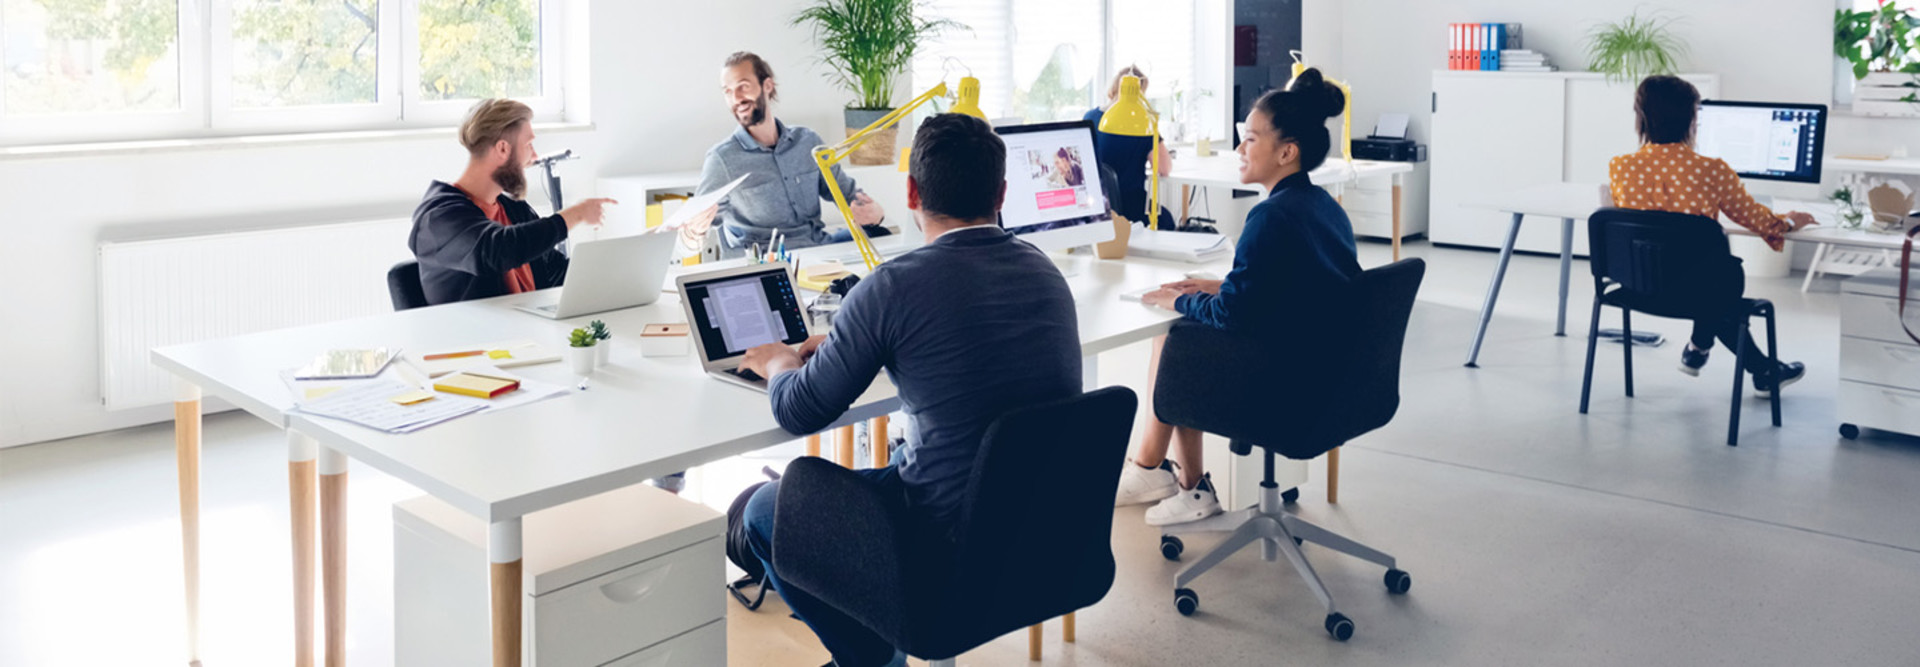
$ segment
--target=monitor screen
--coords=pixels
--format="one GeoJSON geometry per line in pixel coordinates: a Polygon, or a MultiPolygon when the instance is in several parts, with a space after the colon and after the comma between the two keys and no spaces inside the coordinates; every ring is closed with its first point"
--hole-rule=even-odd
{"type": "Polygon", "coordinates": [[[1701,102],[1696,133],[1696,151],[1702,155],[1722,159],[1743,178],[1813,183],[1820,182],[1827,108],[1823,105],[1718,101],[1710,100],[1701,102]]]}
{"type": "Polygon", "coordinates": [[[768,343],[799,343],[807,338],[807,330],[795,293],[783,265],[769,265],[769,271],[684,283],[684,297],[689,300],[694,332],[710,361],[741,355],[749,348],[768,343]]]}
{"type": "Polygon", "coordinates": [[[1006,197],[1001,213],[1002,227],[1017,235],[1028,235],[1047,231],[1091,225],[1111,227],[1111,217],[1094,153],[1092,125],[1088,120],[1015,126],[995,128],[1007,146],[1006,197]]]}

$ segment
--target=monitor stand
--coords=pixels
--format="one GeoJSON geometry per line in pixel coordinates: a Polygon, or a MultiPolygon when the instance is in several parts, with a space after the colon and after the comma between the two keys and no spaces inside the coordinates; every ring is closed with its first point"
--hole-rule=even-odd
{"type": "Polygon", "coordinates": [[[1083,264],[1081,258],[1095,256],[1095,248],[1091,244],[1069,248],[1066,255],[1055,255],[1051,259],[1063,277],[1071,278],[1077,276],[1081,272],[1083,264]]]}

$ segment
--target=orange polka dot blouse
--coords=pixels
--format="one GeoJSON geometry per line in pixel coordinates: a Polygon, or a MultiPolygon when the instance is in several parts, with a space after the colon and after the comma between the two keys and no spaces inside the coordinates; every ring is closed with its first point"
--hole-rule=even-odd
{"type": "Polygon", "coordinates": [[[1613,157],[1608,168],[1614,206],[1628,209],[1679,212],[1717,219],[1720,214],[1760,236],[1776,251],[1782,248],[1789,223],[1756,202],[1747,193],[1736,174],[1723,160],[1701,156],[1684,143],[1645,144],[1637,152],[1613,157]]]}

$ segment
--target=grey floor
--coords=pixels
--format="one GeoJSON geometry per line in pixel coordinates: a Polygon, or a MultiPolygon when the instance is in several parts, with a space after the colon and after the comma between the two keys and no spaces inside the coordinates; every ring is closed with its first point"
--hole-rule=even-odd
{"type": "MultiPolygon", "coordinates": [[[[1620,395],[1620,347],[1602,348],[1592,414],[1576,413],[1586,320],[1584,265],[1577,267],[1570,337],[1552,337],[1556,262],[1542,257],[1517,257],[1478,370],[1461,366],[1494,255],[1413,244],[1408,253],[1431,261],[1407,346],[1401,411],[1395,422],[1346,448],[1339,506],[1325,504],[1318,462],[1297,511],[1310,520],[1395,554],[1416,582],[1406,597],[1385,594],[1379,569],[1308,545],[1306,552],[1359,632],[1346,644],[1326,638],[1318,603],[1288,569],[1245,551],[1194,584],[1202,609],[1192,618],[1174,612],[1169,581],[1179,565],[1162,560],[1136,506],[1114,513],[1118,579],[1106,600],[1080,614],[1078,644],[1062,644],[1057,623],[1047,625],[1044,664],[1073,665],[1617,665],[1917,665],[1920,653],[1920,439],[1875,432],[1853,442],[1836,437],[1837,281],[1823,281],[1802,296],[1796,279],[1753,281],[1748,294],[1774,299],[1781,311],[1782,354],[1809,364],[1809,377],[1786,393],[1784,428],[1767,426],[1764,401],[1751,398],[1739,448],[1723,445],[1730,355],[1722,349],[1698,380],[1672,370],[1686,325],[1648,318],[1637,325],[1669,335],[1666,347],[1636,350],[1637,399],[1620,395]]],[[[170,431],[164,425],[0,451],[0,665],[175,665],[182,654],[177,509],[170,431]]],[[[204,490],[206,557],[203,654],[209,666],[286,664],[291,651],[283,439],[244,414],[207,419],[204,490]]],[[[418,492],[357,465],[352,471],[349,659],[354,666],[392,663],[390,503],[418,492]]],[[[814,665],[826,661],[824,650],[774,601],[757,613],[730,614],[731,665],[814,665]]],[[[697,471],[689,495],[721,507],[757,468],[795,453],[786,448],[697,471]]],[[[1024,664],[1027,637],[1017,632],[962,657],[962,664],[1024,664]]],[[[1137,385],[1144,376],[1144,350],[1136,346],[1102,356],[1103,380],[1137,385]]],[[[1363,264],[1386,262],[1385,245],[1364,244],[1363,264]]],[[[1200,554],[1218,538],[1189,538],[1189,554],[1200,554]]]]}

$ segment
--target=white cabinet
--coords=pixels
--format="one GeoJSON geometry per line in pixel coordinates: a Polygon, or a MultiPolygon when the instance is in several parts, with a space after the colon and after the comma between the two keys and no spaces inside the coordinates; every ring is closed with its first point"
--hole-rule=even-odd
{"type": "MultiPolygon", "coordinates": [[[[1898,274],[1895,268],[1874,269],[1843,283],[1841,334],[1841,380],[1837,400],[1843,435],[1857,434],[1857,428],[1873,428],[1920,436],[1920,348],[1902,329],[1898,312],[1898,274]]],[[[1909,309],[1920,303],[1920,287],[1909,292],[1909,309]]]]}
{"type": "MultiPolygon", "coordinates": [[[[1602,75],[1591,73],[1528,73],[1435,71],[1433,93],[1429,235],[1434,243],[1493,248],[1500,246],[1511,216],[1494,210],[1472,206],[1517,188],[1558,182],[1606,183],[1609,159],[1638,149],[1632,84],[1607,82],[1602,75]]],[[[1559,224],[1524,224],[1516,249],[1555,254],[1559,253],[1559,224]]],[[[1714,75],[1683,75],[1706,97],[1718,96],[1718,78],[1714,75]]],[[[1583,223],[1575,232],[1575,253],[1585,254],[1586,235],[1583,223]]]]}
{"type": "MultiPolygon", "coordinates": [[[[546,667],[618,665],[725,665],[724,515],[651,487],[633,486],[529,515],[523,518],[524,561],[525,664],[546,667]]],[[[423,496],[395,504],[395,650],[397,666],[490,664],[487,528],[482,521],[431,497],[423,496]]]]}

